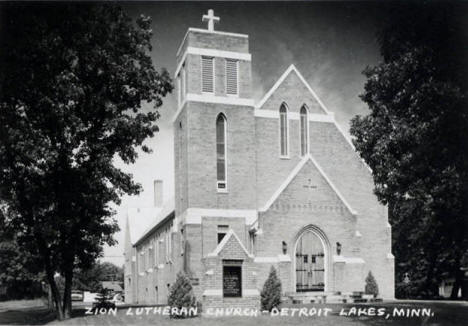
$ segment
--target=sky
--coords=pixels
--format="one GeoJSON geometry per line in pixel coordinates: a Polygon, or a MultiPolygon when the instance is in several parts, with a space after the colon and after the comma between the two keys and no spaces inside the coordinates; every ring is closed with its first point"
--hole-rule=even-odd
{"type": "MultiPolygon", "coordinates": [[[[166,68],[173,77],[176,66],[176,52],[186,32],[189,27],[206,28],[206,24],[201,21],[202,15],[213,8],[215,15],[220,17],[220,22],[215,25],[215,30],[248,34],[252,58],[253,98],[259,101],[289,66],[294,64],[330,111],[334,112],[336,120],[345,132],[349,135],[349,123],[352,116],[367,114],[367,107],[359,98],[365,82],[362,72],[366,67],[378,64],[381,59],[377,41],[376,33],[386,16],[386,6],[375,2],[191,2],[130,2],[121,4],[133,19],[143,14],[152,18],[153,40],[152,60],[157,70],[166,68]]],[[[163,105],[159,109],[161,117],[157,124],[161,132],[145,142],[152,150],[152,154],[141,153],[135,164],[126,165],[116,159],[116,164],[125,171],[132,173],[135,180],[145,189],[139,196],[123,197],[122,202],[116,209],[116,217],[122,230],[115,235],[118,245],[105,248],[103,260],[122,265],[124,261],[123,254],[125,224],[128,210],[153,206],[153,180],[160,179],[164,181],[164,199],[168,199],[174,192],[173,148],[171,119],[176,111],[176,91],[163,99],[163,105]]],[[[152,221],[144,220],[147,225],[152,221]]]]}

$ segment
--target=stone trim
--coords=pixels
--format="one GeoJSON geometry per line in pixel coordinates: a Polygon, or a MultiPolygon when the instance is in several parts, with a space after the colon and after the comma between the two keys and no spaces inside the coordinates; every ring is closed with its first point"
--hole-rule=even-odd
{"type": "Polygon", "coordinates": [[[185,61],[188,54],[199,55],[204,56],[217,57],[231,59],[247,61],[251,61],[251,54],[249,53],[230,51],[221,50],[205,48],[187,47],[187,48],[178,65],[174,74],[174,77],[177,77],[181,69],[181,68],[185,61]]]}
{"type": "Polygon", "coordinates": [[[333,262],[336,263],[356,264],[365,264],[365,263],[364,259],[357,257],[347,257],[343,256],[333,255],[333,262]]]}
{"type": "Polygon", "coordinates": [[[243,289],[242,292],[242,297],[247,296],[245,297],[250,296],[259,296],[260,294],[259,290],[257,289],[243,289]]]}
{"type": "Polygon", "coordinates": [[[254,260],[255,263],[272,263],[287,262],[291,262],[292,260],[290,256],[288,255],[278,255],[277,257],[273,256],[267,257],[269,256],[261,257],[255,257],[254,260]]]}
{"type": "Polygon", "coordinates": [[[254,102],[252,99],[235,97],[229,96],[231,97],[223,96],[217,96],[210,93],[197,94],[191,93],[187,93],[183,101],[180,105],[177,111],[172,118],[172,122],[175,122],[178,117],[184,106],[187,102],[196,102],[218,104],[235,105],[242,106],[246,106],[253,107],[254,102]]]}
{"type": "MultiPolygon", "coordinates": [[[[334,113],[324,114],[308,113],[308,122],[325,122],[334,123],[335,121],[334,117],[334,113]]],[[[255,109],[254,113],[255,117],[266,118],[279,119],[279,111],[271,110],[255,109]]],[[[288,112],[288,120],[299,120],[301,115],[297,112],[288,112]]]]}
{"type": "Polygon", "coordinates": [[[239,37],[243,38],[247,38],[250,37],[246,34],[218,31],[210,31],[205,29],[195,28],[188,28],[188,29],[176,53],[176,56],[178,56],[187,37],[190,31],[191,32],[198,32],[210,34],[215,34],[229,36],[239,37]]]}
{"type": "Polygon", "coordinates": [[[241,209],[214,209],[192,208],[187,208],[180,216],[180,218],[183,222],[183,224],[201,224],[202,217],[216,217],[239,218],[245,218],[245,224],[250,225],[257,220],[258,215],[257,210],[241,209]]]}
{"type": "Polygon", "coordinates": [[[218,289],[207,289],[203,292],[202,296],[222,296],[222,290],[218,289]]]}

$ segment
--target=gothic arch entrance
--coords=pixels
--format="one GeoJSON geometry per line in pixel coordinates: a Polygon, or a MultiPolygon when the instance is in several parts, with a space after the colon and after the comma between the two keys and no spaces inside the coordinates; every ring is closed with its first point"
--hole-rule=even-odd
{"type": "Polygon", "coordinates": [[[326,276],[327,268],[327,251],[328,243],[323,233],[317,227],[310,226],[303,229],[298,235],[295,246],[295,262],[294,266],[295,281],[296,279],[295,286],[296,292],[325,291],[326,276]]]}

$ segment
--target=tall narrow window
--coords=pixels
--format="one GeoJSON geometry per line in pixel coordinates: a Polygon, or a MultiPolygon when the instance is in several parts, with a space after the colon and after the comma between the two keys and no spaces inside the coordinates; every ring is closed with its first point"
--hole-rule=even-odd
{"type": "Polygon", "coordinates": [[[287,109],[286,107],[283,103],[280,108],[280,152],[281,156],[286,157],[288,156],[288,124],[287,109]]]}
{"type": "Polygon", "coordinates": [[[300,132],[301,150],[301,154],[302,156],[306,155],[309,151],[309,141],[308,136],[309,132],[308,127],[309,123],[308,122],[308,111],[306,107],[304,106],[303,105],[300,111],[300,132]]]}
{"type": "Polygon", "coordinates": [[[217,164],[217,189],[221,191],[226,190],[226,145],[226,117],[222,113],[218,115],[216,122],[216,142],[217,164]]]}
{"type": "Polygon", "coordinates": [[[238,93],[238,60],[226,59],[225,64],[226,62],[226,94],[231,95],[237,95],[238,93]]]}
{"type": "Polygon", "coordinates": [[[181,77],[179,72],[179,75],[177,77],[177,82],[178,98],[178,105],[180,106],[182,102],[182,98],[181,81],[181,77]]]}
{"type": "Polygon", "coordinates": [[[185,98],[186,94],[186,84],[187,84],[186,80],[186,76],[185,63],[182,65],[181,74],[181,96],[182,102],[185,98]]]}
{"type": "Polygon", "coordinates": [[[215,92],[214,91],[214,58],[212,57],[207,57],[203,56],[202,59],[202,92],[211,93],[215,92]]]}

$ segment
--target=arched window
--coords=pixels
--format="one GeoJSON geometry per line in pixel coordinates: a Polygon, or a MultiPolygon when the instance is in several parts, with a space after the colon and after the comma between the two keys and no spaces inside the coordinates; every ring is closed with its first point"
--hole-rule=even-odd
{"type": "Polygon", "coordinates": [[[218,115],[216,122],[216,143],[217,165],[217,189],[220,191],[226,191],[227,181],[227,176],[226,145],[226,117],[222,113],[218,115]]]}
{"type": "Polygon", "coordinates": [[[304,106],[303,105],[300,111],[300,134],[301,152],[301,156],[302,156],[306,155],[309,151],[309,139],[308,135],[309,135],[308,111],[306,107],[304,106]]]}
{"type": "Polygon", "coordinates": [[[280,113],[280,155],[284,157],[288,157],[288,125],[287,108],[285,104],[282,104],[279,111],[280,113]]]}

